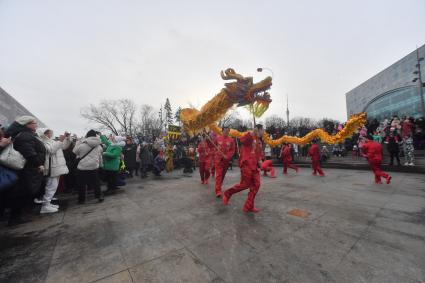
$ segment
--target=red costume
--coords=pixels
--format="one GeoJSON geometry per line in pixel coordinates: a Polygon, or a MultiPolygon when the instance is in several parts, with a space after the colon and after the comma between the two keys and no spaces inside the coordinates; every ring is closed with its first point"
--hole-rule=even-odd
{"type": "Polygon", "coordinates": [[[260,139],[248,132],[240,138],[241,144],[241,154],[239,162],[240,166],[241,174],[241,179],[240,183],[235,185],[229,189],[224,192],[223,202],[226,206],[229,200],[232,195],[241,191],[249,188],[249,192],[246,200],[244,206],[243,210],[246,212],[250,211],[255,212],[259,212],[254,206],[254,200],[260,186],[260,176],[258,168],[258,163],[262,158],[262,144],[260,139]]]}
{"type": "Polygon", "coordinates": [[[311,156],[312,161],[313,173],[315,176],[318,172],[320,176],[324,176],[324,172],[322,170],[320,166],[320,153],[318,145],[314,143],[311,147],[308,152],[309,156],[311,156]]]}
{"type": "Polygon", "coordinates": [[[275,178],[275,169],[274,169],[272,164],[272,160],[267,160],[263,162],[262,161],[261,168],[262,172],[263,170],[263,175],[266,176],[267,176],[267,172],[270,172],[270,176],[273,178],[275,178]]]}
{"type": "Polygon", "coordinates": [[[380,167],[381,166],[382,158],[382,149],[381,144],[378,143],[373,141],[369,140],[362,146],[363,153],[367,158],[368,162],[372,169],[374,173],[375,177],[375,183],[382,183],[381,181],[381,177],[385,177],[387,184],[389,184],[391,179],[391,176],[382,171],[380,167]]]}
{"type": "Polygon", "coordinates": [[[221,197],[222,184],[226,173],[235,151],[235,143],[232,137],[224,136],[217,136],[214,142],[217,147],[215,151],[215,156],[214,160],[215,166],[215,192],[217,197],[221,197]]]}
{"type": "Polygon", "coordinates": [[[284,146],[283,145],[281,152],[281,156],[283,164],[283,174],[287,174],[287,169],[288,167],[298,172],[299,168],[296,166],[291,164],[292,160],[291,147],[288,145],[284,146]]]}
{"type": "Polygon", "coordinates": [[[210,175],[211,153],[210,143],[208,141],[204,140],[199,143],[197,149],[199,156],[199,170],[202,184],[208,184],[208,180],[210,175]]]}

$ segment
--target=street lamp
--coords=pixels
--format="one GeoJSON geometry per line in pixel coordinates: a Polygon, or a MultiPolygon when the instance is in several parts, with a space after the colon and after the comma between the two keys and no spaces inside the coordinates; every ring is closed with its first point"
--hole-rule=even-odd
{"type": "Polygon", "coordinates": [[[257,72],[262,72],[264,70],[270,71],[272,75],[272,79],[274,76],[274,74],[272,69],[265,67],[259,67],[258,69],[257,67],[257,72]]]}
{"type": "Polygon", "coordinates": [[[425,106],[424,101],[423,90],[424,84],[422,80],[421,67],[421,66],[420,62],[424,60],[424,58],[423,57],[419,57],[419,52],[417,47],[416,52],[417,60],[417,64],[414,66],[418,69],[414,71],[413,74],[418,75],[417,77],[413,78],[412,82],[414,82],[418,81],[419,85],[419,93],[421,101],[421,109],[422,117],[425,117],[425,106]]]}

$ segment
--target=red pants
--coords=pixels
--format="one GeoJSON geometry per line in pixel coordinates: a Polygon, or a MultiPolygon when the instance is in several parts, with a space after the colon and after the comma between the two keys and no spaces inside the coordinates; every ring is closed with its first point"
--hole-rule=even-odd
{"type": "Polygon", "coordinates": [[[382,171],[380,167],[381,165],[381,163],[379,162],[375,162],[371,161],[373,162],[369,162],[369,164],[371,167],[375,176],[375,183],[381,183],[381,178],[384,177],[384,178],[388,178],[389,175],[382,171]]]}
{"type": "Polygon", "coordinates": [[[296,171],[298,171],[298,167],[296,165],[292,165],[291,162],[283,162],[283,174],[287,174],[287,168],[290,168],[296,171]]]}
{"type": "Polygon", "coordinates": [[[262,168],[263,174],[265,176],[267,176],[267,172],[270,172],[270,176],[273,177],[275,177],[275,170],[273,166],[268,166],[270,167],[262,168]]]}
{"type": "Polygon", "coordinates": [[[312,160],[313,174],[315,174],[319,173],[319,175],[324,176],[324,172],[322,170],[320,166],[320,162],[321,161],[317,160],[318,161],[312,160]]]}
{"type": "Polygon", "coordinates": [[[220,162],[215,164],[215,193],[217,194],[221,194],[222,188],[222,184],[228,168],[229,167],[229,163],[227,162],[220,162]]]}
{"type": "Polygon", "coordinates": [[[209,162],[207,161],[200,161],[199,164],[199,170],[202,182],[207,181],[210,176],[210,169],[209,162]]]}
{"type": "Polygon", "coordinates": [[[234,194],[246,189],[250,190],[244,205],[244,208],[248,210],[254,208],[254,200],[257,193],[260,187],[260,175],[258,169],[252,169],[247,166],[242,165],[241,170],[241,179],[240,183],[235,185],[231,188],[225,191],[224,194],[229,198],[234,194]]]}

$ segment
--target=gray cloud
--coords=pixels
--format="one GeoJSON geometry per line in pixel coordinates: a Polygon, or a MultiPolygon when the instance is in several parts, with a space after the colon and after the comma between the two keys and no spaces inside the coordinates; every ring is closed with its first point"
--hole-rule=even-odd
{"type": "Polygon", "coordinates": [[[421,0],[397,1],[264,1],[179,1],[48,1],[22,1],[2,0],[0,7],[0,85],[47,124],[58,131],[70,130],[82,133],[88,125],[79,116],[81,107],[107,99],[127,97],[134,99],[138,104],[148,103],[158,108],[168,96],[173,106],[202,105],[222,88],[223,82],[218,74],[222,68],[233,67],[240,73],[260,79],[265,75],[256,73],[256,67],[265,66],[274,70],[274,83],[271,93],[274,101],[266,115],[281,114],[285,106],[285,95],[289,93],[291,116],[329,117],[344,120],[346,116],[345,93],[411,51],[425,39],[421,11],[425,11],[425,2],[421,0]]]}

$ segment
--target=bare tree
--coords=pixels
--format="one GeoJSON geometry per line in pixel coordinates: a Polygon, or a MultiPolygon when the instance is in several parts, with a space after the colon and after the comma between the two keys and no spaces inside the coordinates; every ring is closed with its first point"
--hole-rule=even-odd
{"type": "Polygon", "coordinates": [[[99,105],[91,105],[82,109],[81,112],[82,117],[92,122],[99,124],[100,128],[110,130],[113,134],[117,135],[122,132],[129,135],[133,135],[135,134],[134,130],[136,125],[136,104],[132,100],[128,99],[120,99],[118,100],[105,100],[101,101],[99,105]]]}
{"type": "Polygon", "coordinates": [[[273,127],[277,128],[281,128],[285,127],[285,123],[286,124],[283,118],[282,118],[277,115],[271,115],[265,119],[265,124],[266,128],[269,128],[273,126],[273,127]]]}
{"type": "Polygon", "coordinates": [[[230,126],[234,123],[237,118],[238,120],[239,115],[238,111],[235,109],[236,110],[232,110],[227,113],[226,114],[218,123],[220,127],[224,126],[230,126]]]}
{"type": "Polygon", "coordinates": [[[306,117],[294,117],[294,118],[290,120],[290,125],[291,127],[300,128],[300,127],[311,128],[317,127],[317,122],[313,119],[306,117]]]}

